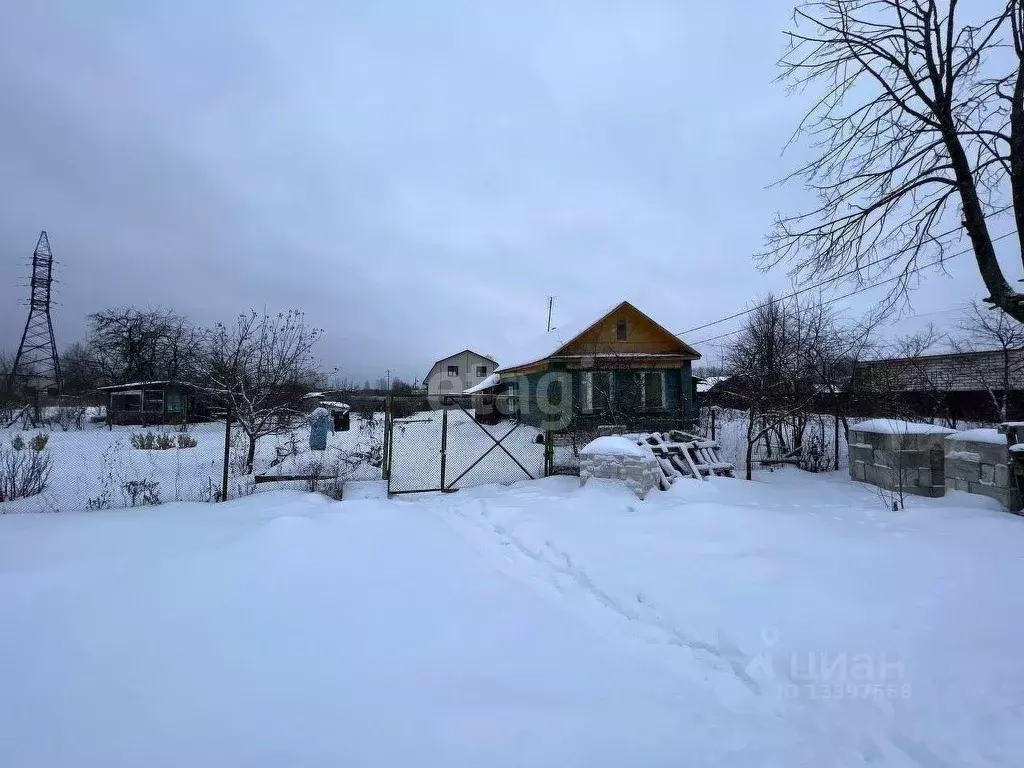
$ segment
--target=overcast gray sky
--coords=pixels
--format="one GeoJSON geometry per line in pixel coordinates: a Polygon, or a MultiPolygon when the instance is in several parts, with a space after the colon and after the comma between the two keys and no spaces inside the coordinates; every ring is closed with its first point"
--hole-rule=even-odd
{"type": "MultiPolygon", "coordinates": [[[[14,351],[24,318],[26,264],[40,229],[48,229],[58,262],[56,331],[61,348],[82,335],[87,312],[124,304],[169,306],[206,325],[251,307],[298,308],[326,331],[319,354],[326,366],[358,379],[379,376],[386,367],[408,378],[424,375],[431,361],[469,346],[486,354],[544,328],[547,294],[556,294],[555,317],[577,315],[627,298],[677,332],[732,313],[768,290],[789,287],[785,273],[760,274],[751,260],[776,209],[794,210],[804,197],[798,188],[766,188],[799,158],[779,152],[801,114],[802,102],[771,81],[794,0],[718,3],[683,0],[360,1],[260,2],[255,1],[13,0],[0,4],[0,283],[0,347],[14,351]]],[[[950,321],[950,307],[983,290],[968,258],[950,265],[952,276],[930,275],[915,296],[916,321],[950,321]]],[[[724,325],[686,337],[692,343],[734,326],[724,325]]],[[[850,301],[853,311],[870,300],[870,294],[850,301]]]]}

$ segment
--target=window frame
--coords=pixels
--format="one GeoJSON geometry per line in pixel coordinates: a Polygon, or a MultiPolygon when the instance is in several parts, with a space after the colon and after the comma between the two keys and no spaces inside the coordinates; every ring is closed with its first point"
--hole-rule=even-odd
{"type": "Polygon", "coordinates": [[[667,382],[666,371],[639,371],[640,409],[645,411],[656,410],[665,410],[668,408],[667,401],[667,382]],[[647,389],[647,377],[652,374],[658,376],[660,381],[660,402],[655,405],[648,404],[647,389]]]}
{"type": "Polygon", "coordinates": [[[171,414],[178,414],[186,412],[187,408],[187,394],[183,392],[168,391],[165,393],[164,406],[166,413],[171,414]]]}
{"type": "Polygon", "coordinates": [[[626,341],[628,338],[628,325],[626,320],[617,320],[615,329],[616,341],[626,341]]]}
{"type": "Polygon", "coordinates": [[[486,378],[488,374],[486,365],[475,365],[475,374],[477,378],[486,378]]]}
{"type": "Polygon", "coordinates": [[[518,381],[513,380],[506,383],[504,392],[505,398],[504,406],[507,412],[504,415],[514,418],[517,417],[519,409],[519,390],[518,381]]]}
{"type": "Polygon", "coordinates": [[[580,391],[581,411],[584,413],[594,413],[593,402],[593,371],[588,370],[581,372],[580,381],[580,391]]]}
{"type": "Polygon", "coordinates": [[[459,365],[447,365],[447,378],[459,378],[459,365]]]}
{"type": "Polygon", "coordinates": [[[581,372],[580,387],[581,410],[585,413],[594,413],[609,412],[614,409],[615,400],[614,379],[614,370],[602,371],[588,370],[581,372]],[[606,376],[607,385],[606,396],[603,401],[599,398],[595,398],[594,384],[595,380],[595,374],[606,376]]]}
{"type": "Polygon", "coordinates": [[[143,391],[143,397],[142,410],[146,413],[163,413],[165,402],[165,391],[161,389],[147,389],[143,391]],[[160,407],[152,407],[158,402],[160,407]]]}

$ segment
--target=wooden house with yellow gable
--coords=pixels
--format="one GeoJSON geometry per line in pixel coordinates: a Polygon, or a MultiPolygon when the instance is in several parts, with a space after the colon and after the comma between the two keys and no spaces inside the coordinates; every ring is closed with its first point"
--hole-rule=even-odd
{"type": "Polygon", "coordinates": [[[490,389],[509,416],[542,428],[560,429],[572,424],[619,425],[641,429],[689,428],[694,422],[694,384],[690,364],[701,357],[697,351],[626,300],[599,316],[578,324],[561,324],[518,348],[499,355],[498,380],[490,389]]]}

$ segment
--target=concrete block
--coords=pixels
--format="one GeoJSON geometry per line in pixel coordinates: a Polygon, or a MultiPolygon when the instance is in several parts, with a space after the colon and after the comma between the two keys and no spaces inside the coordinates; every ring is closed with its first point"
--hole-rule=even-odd
{"type": "Polygon", "coordinates": [[[992,464],[982,463],[980,466],[980,482],[988,484],[994,484],[994,476],[995,466],[992,464]]]}
{"type": "Polygon", "coordinates": [[[1012,474],[1006,464],[995,464],[993,483],[997,486],[1003,488],[1009,488],[1011,485],[1012,474]]]}
{"type": "Polygon", "coordinates": [[[982,457],[983,462],[994,464],[1007,463],[1009,454],[1007,446],[982,443],[974,443],[975,449],[982,457]]]}
{"type": "Polygon", "coordinates": [[[945,462],[944,452],[940,449],[933,449],[929,451],[929,464],[932,471],[936,471],[941,474],[944,470],[945,462]]]}
{"type": "Polygon", "coordinates": [[[894,466],[911,467],[930,467],[930,452],[928,451],[915,449],[911,450],[897,450],[893,451],[894,466]]]}
{"type": "Polygon", "coordinates": [[[999,489],[994,486],[985,484],[978,482],[973,482],[969,484],[969,492],[973,494],[981,495],[996,499],[1006,507],[1007,492],[1003,489],[999,489]]]}
{"type": "Polygon", "coordinates": [[[978,481],[981,477],[980,463],[958,459],[953,459],[947,468],[946,473],[958,478],[962,478],[968,481],[978,481]]]}
{"type": "Polygon", "coordinates": [[[854,480],[865,481],[865,462],[861,461],[853,461],[850,466],[851,474],[854,480]]]}
{"type": "Polygon", "coordinates": [[[961,491],[970,492],[970,481],[964,478],[960,477],[955,477],[955,489],[961,491]]]}
{"type": "Polygon", "coordinates": [[[860,446],[851,446],[849,452],[850,462],[859,461],[869,463],[874,463],[874,452],[872,448],[860,446]]]}

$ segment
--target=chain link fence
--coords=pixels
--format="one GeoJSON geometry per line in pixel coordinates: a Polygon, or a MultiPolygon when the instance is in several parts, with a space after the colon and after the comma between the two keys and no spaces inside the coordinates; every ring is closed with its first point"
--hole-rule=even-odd
{"type": "Polygon", "coordinates": [[[309,421],[300,415],[273,434],[260,437],[249,467],[249,440],[237,423],[227,424],[226,413],[218,420],[178,425],[127,426],[107,425],[103,406],[73,404],[44,407],[30,418],[13,409],[0,426],[0,512],[62,512],[150,506],[172,502],[216,502],[231,499],[271,490],[290,489],[316,491],[341,499],[346,484],[355,481],[387,482],[387,492],[450,491],[482,484],[515,482],[544,476],[547,459],[544,432],[517,421],[478,422],[471,399],[453,399],[439,406],[418,395],[402,396],[348,392],[331,394],[332,406],[345,409],[345,419],[335,419],[336,429],[328,431],[325,450],[311,450],[309,421]]]}
{"type": "MultiPolygon", "coordinates": [[[[500,419],[492,403],[478,415],[479,398],[444,396],[439,408],[390,417],[387,422],[385,474],[390,494],[434,491],[450,491],[486,484],[505,484],[542,477],[545,473],[546,447],[544,432],[514,419],[500,419]]],[[[405,414],[409,411],[401,399],[392,399],[392,414],[405,414]]]]}

